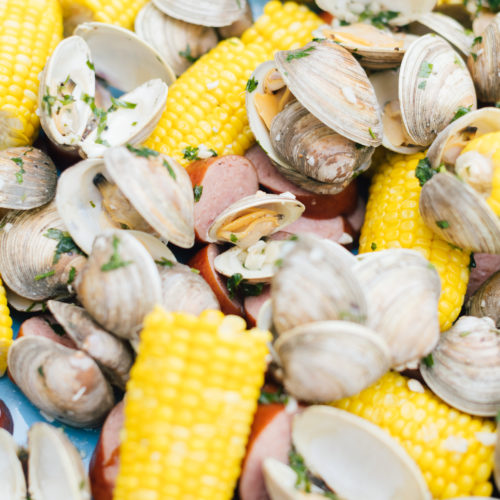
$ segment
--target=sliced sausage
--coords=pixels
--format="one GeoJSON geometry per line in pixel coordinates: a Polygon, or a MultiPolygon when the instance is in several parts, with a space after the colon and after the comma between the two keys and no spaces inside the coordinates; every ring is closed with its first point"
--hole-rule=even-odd
{"type": "Polygon", "coordinates": [[[254,165],[257,171],[259,183],[267,190],[274,193],[291,192],[294,196],[306,206],[305,213],[307,217],[319,219],[329,219],[344,214],[349,214],[355,210],[357,201],[357,186],[355,182],[351,183],[345,190],[340,193],[333,195],[322,195],[307,191],[295,185],[288,180],[278,171],[262,148],[257,144],[247,151],[246,156],[254,165]]]}
{"type": "Polygon", "coordinates": [[[338,216],[331,219],[313,219],[302,216],[293,223],[283,228],[280,232],[291,234],[312,233],[326,239],[329,239],[338,243],[348,246],[353,243],[353,241],[355,234],[352,227],[344,216],[338,216]]]}
{"type": "Polygon", "coordinates": [[[262,471],[262,464],[265,458],[271,457],[288,464],[288,454],[291,447],[291,429],[294,412],[288,412],[283,404],[274,403],[267,405],[259,405],[255,417],[252,427],[246,454],[242,468],[239,485],[240,500],[270,500],[265,487],[262,471]]]}
{"type": "Polygon", "coordinates": [[[198,240],[207,243],[208,229],[218,215],[227,207],[242,198],[256,193],[258,189],[258,180],[256,171],[252,163],[243,156],[230,155],[194,161],[187,168],[193,187],[198,186],[202,188],[200,198],[195,204],[194,211],[195,233],[198,240]]]}
{"type": "Polygon", "coordinates": [[[479,253],[475,253],[474,258],[476,265],[477,266],[471,269],[470,277],[466,294],[466,300],[493,274],[500,269],[500,255],[485,254],[479,253]]]}
{"type": "Polygon", "coordinates": [[[251,327],[255,327],[257,324],[257,320],[260,309],[265,302],[270,298],[270,287],[266,286],[261,294],[257,296],[251,296],[245,297],[243,305],[248,325],[251,327]]]}
{"type": "Polygon", "coordinates": [[[119,454],[120,432],[124,424],[124,402],[120,401],[112,410],[107,417],[102,428],[100,436],[89,465],[89,475],[92,493],[94,500],[112,500],[115,484],[119,469],[119,454]]]}
{"type": "Polygon", "coordinates": [[[24,321],[21,325],[19,330],[18,337],[27,336],[40,336],[45,337],[68,348],[75,349],[77,348],[74,342],[64,331],[58,324],[48,317],[40,316],[35,316],[24,321]]]}
{"type": "Polygon", "coordinates": [[[13,434],[14,425],[13,421],[12,416],[7,406],[4,401],[0,399],[0,428],[7,430],[11,434],[13,434]]]}
{"type": "Polygon", "coordinates": [[[241,303],[236,296],[231,298],[226,286],[226,279],[214,269],[214,259],[221,251],[222,248],[212,243],[207,245],[197,252],[193,258],[189,261],[189,265],[194,268],[199,270],[201,275],[212,289],[220,305],[222,311],[226,314],[234,314],[243,316],[243,308],[241,303]]]}

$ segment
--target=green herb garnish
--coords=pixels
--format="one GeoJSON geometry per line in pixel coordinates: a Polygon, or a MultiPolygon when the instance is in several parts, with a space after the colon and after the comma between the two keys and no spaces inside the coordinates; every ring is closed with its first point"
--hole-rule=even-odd
{"type": "Polygon", "coordinates": [[[467,107],[460,106],[457,110],[452,120],[451,119],[452,122],[456,120],[470,112],[471,110],[472,105],[471,105],[467,107]]]}
{"type": "Polygon", "coordinates": [[[235,273],[228,279],[226,284],[229,294],[230,298],[234,298],[239,291],[243,296],[257,296],[263,293],[264,284],[260,283],[256,284],[252,284],[243,279],[242,275],[239,273],[235,273]]]}
{"type": "Polygon", "coordinates": [[[482,36],[478,36],[476,37],[475,37],[473,41],[472,46],[473,47],[477,44],[482,42],[483,39],[482,36]]]}
{"type": "Polygon", "coordinates": [[[423,78],[427,78],[431,75],[433,68],[433,64],[426,61],[423,61],[418,74],[418,77],[423,78]]]}
{"type": "Polygon", "coordinates": [[[246,86],[246,90],[251,93],[252,92],[257,88],[258,84],[258,80],[257,80],[253,77],[251,77],[247,82],[246,86]]]}
{"type": "Polygon", "coordinates": [[[136,148],[130,144],[126,144],[126,148],[131,152],[135,154],[140,157],[148,158],[151,156],[155,157],[159,156],[159,152],[156,151],[149,148],[145,147],[136,148]]]}
{"type": "Polygon", "coordinates": [[[198,157],[199,147],[188,146],[182,150],[183,156],[183,158],[190,161],[194,161],[199,159],[198,157]]]}
{"type": "Polygon", "coordinates": [[[44,377],[44,374],[43,367],[40,365],[37,370],[40,376],[43,377],[44,377]]]}
{"type": "Polygon", "coordinates": [[[15,158],[10,158],[19,168],[19,169],[15,174],[18,185],[23,183],[23,175],[25,172],[23,159],[18,157],[13,157],[15,158]]]}
{"type": "Polygon", "coordinates": [[[46,278],[53,276],[55,274],[55,270],[51,270],[47,272],[42,274],[36,275],[34,278],[35,281],[39,281],[46,278]]]}
{"type": "Polygon", "coordinates": [[[377,244],[374,242],[372,242],[371,245],[371,250],[374,251],[377,249],[377,244]]]}
{"type": "Polygon", "coordinates": [[[415,176],[419,181],[421,187],[437,173],[431,166],[430,160],[426,156],[426,158],[419,160],[418,164],[415,170],[415,176]]]}
{"type": "Polygon", "coordinates": [[[261,404],[272,404],[276,403],[287,404],[288,400],[288,395],[284,393],[281,387],[278,391],[274,392],[261,391],[258,402],[261,404]]]}
{"type": "Polygon", "coordinates": [[[371,128],[368,129],[370,135],[373,139],[377,139],[378,138],[376,134],[375,134],[371,128]]]}
{"type": "Polygon", "coordinates": [[[67,285],[68,285],[72,284],[75,278],[76,274],[76,268],[72,266],[70,269],[68,276],[67,285]]]}
{"type": "Polygon", "coordinates": [[[302,456],[292,449],[288,455],[290,467],[293,469],[297,476],[295,484],[296,488],[306,492],[311,492],[311,482],[309,478],[306,465],[302,456]]]}
{"type": "Polygon", "coordinates": [[[122,260],[118,252],[118,248],[120,241],[118,237],[114,235],[112,244],[113,246],[113,253],[111,256],[109,261],[101,266],[101,271],[106,272],[114,270],[123,267],[125,267],[133,263],[133,261],[126,261],[122,260]]]}
{"type": "Polygon", "coordinates": [[[134,103],[121,100],[111,97],[112,106],[108,109],[108,113],[114,111],[118,108],[120,107],[126,109],[132,109],[136,108],[137,104],[138,103],[134,103]]]}
{"type": "Polygon", "coordinates": [[[61,255],[66,253],[69,254],[73,253],[83,255],[83,253],[77,246],[67,231],[63,231],[59,229],[55,228],[49,228],[45,234],[44,232],[45,237],[58,241],[57,243],[53,260],[53,264],[56,264],[59,260],[61,255]]]}
{"type": "Polygon", "coordinates": [[[193,188],[194,197],[194,201],[197,202],[199,201],[202,195],[203,190],[203,186],[201,185],[195,185],[193,188]]]}
{"type": "Polygon", "coordinates": [[[198,57],[194,57],[191,53],[191,49],[189,45],[189,44],[185,47],[187,48],[183,51],[179,51],[178,53],[180,56],[185,58],[188,62],[193,63],[197,61],[198,59],[198,57]]]}
{"type": "MultiPolygon", "coordinates": [[[[95,71],[95,67],[93,63],[89,60],[88,61],[87,59],[86,64],[90,70],[95,71]]],[[[69,76],[68,77],[69,79],[69,76]]]]}
{"type": "Polygon", "coordinates": [[[174,266],[174,262],[170,261],[172,260],[167,259],[164,257],[163,257],[159,260],[155,260],[155,263],[162,266],[171,268],[174,266]]]}
{"type": "Polygon", "coordinates": [[[311,46],[306,49],[293,53],[288,54],[285,61],[289,62],[295,59],[298,59],[306,57],[310,55],[313,50],[315,50],[315,46],[311,46]]]}
{"type": "Polygon", "coordinates": [[[232,243],[236,243],[238,241],[238,237],[235,234],[231,233],[230,236],[230,240],[232,243]]]}
{"type": "Polygon", "coordinates": [[[448,221],[444,220],[438,220],[437,222],[436,220],[436,224],[439,228],[443,229],[445,229],[449,228],[449,224],[448,221]]]}
{"type": "Polygon", "coordinates": [[[164,165],[167,169],[170,176],[175,180],[176,180],[176,175],[173,169],[169,163],[164,159],[162,163],[163,163],[163,167],[164,165]]]}

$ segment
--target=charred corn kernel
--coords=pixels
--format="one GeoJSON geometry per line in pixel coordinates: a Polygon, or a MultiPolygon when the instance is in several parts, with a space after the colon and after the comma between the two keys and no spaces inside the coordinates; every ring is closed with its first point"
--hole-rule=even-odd
{"type": "Polygon", "coordinates": [[[65,35],[70,36],[77,25],[83,22],[94,21],[117,25],[129,29],[133,29],[134,20],[141,8],[146,4],[148,0],[60,0],[63,10],[65,35]]]}
{"type": "Polygon", "coordinates": [[[322,21],[308,9],[293,2],[282,4],[277,1],[271,1],[265,6],[264,13],[242,36],[241,40],[234,38],[223,41],[194,64],[169,88],[166,108],[156,129],[147,141],[146,146],[158,150],[175,158],[185,165],[191,157],[185,158],[184,150],[189,147],[194,148],[202,146],[214,150],[218,155],[235,154],[243,154],[255,141],[249,126],[245,109],[245,88],[250,75],[258,65],[272,58],[274,51],[299,47],[310,41],[312,37],[312,31],[321,25],[322,21]]]}
{"type": "Polygon", "coordinates": [[[12,146],[23,146],[31,144],[38,130],[39,119],[36,113],[39,76],[50,54],[62,38],[62,15],[58,0],[3,0],[0,4],[0,20],[2,27],[0,31],[0,150],[12,146]]]}
{"type": "Polygon", "coordinates": [[[495,425],[492,420],[469,416],[448,406],[428,390],[417,386],[418,392],[408,383],[410,379],[391,371],[383,377],[374,385],[364,390],[356,396],[341,400],[334,405],[351,412],[376,424],[387,431],[401,444],[420,467],[434,499],[438,499],[474,495],[491,496],[492,485],[488,480],[491,474],[493,465],[494,439],[495,425]]]}
{"type": "MultiPolygon", "coordinates": [[[[459,158],[464,158],[466,153],[474,152],[486,158],[488,163],[491,162],[490,166],[492,170],[491,181],[491,191],[486,201],[498,217],[500,214],[500,132],[492,132],[480,136],[470,141],[460,154],[459,158]]],[[[488,173],[486,174],[487,180],[485,181],[490,181],[488,173]]],[[[484,175],[481,171],[475,175],[484,175]]],[[[470,173],[470,166],[469,169],[469,175],[474,175],[470,173]]],[[[475,162],[477,166],[480,162],[475,162]]],[[[481,178],[477,179],[480,183],[481,178]]],[[[457,163],[461,160],[457,159],[457,163]]]]}
{"type": "Polygon", "coordinates": [[[0,279],[0,377],[3,376],[7,367],[7,354],[13,338],[12,326],[12,322],[7,304],[6,292],[0,279]]]}
{"type": "Polygon", "coordinates": [[[375,169],[369,193],[365,219],[360,238],[360,253],[391,248],[407,248],[419,251],[436,267],[441,279],[441,294],[439,302],[439,316],[441,331],[448,330],[459,314],[464,298],[469,276],[470,253],[452,246],[433,233],[424,223],[419,213],[418,207],[421,188],[415,174],[416,167],[420,159],[424,158],[424,154],[417,154],[406,156],[387,152],[376,156],[375,169]]]}
{"type": "Polygon", "coordinates": [[[145,320],[137,359],[132,369],[130,380],[127,386],[124,429],[122,433],[119,474],[113,500],[230,500],[240,471],[240,467],[266,368],[267,346],[271,334],[255,329],[246,332],[245,320],[236,316],[225,316],[219,311],[205,311],[198,317],[182,313],[167,313],[158,306],[145,320]]]}

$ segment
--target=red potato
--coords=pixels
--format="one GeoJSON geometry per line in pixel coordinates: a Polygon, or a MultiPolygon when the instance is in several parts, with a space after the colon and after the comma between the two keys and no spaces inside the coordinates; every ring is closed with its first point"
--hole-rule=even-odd
{"type": "Polygon", "coordinates": [[[193,258],[189,261],[189,265],[194,268],[199,270],[201,275],[212,289],[220,305],[221,309],[224,314],[234,314],[243,316],[243,308],[241,303],[237,297],[231,298],[226,286],[225,278],[215,270],[214,263],[215,257],[221,252],[221,248],[215,244],[212,243],[207,245],[197,252],[193,258]]]}
{"type": "Polygon", "coordinates": [[[466,300],[493,274],[500,269],[500,255],[474,253],[474,259],[476,263],[476,267],[471,269],[470,277],[466,294],[466,300]]]}
{"type": "Polygon", "coordinates": [[[227,207],[242,198],[256,193],[258,189],[258,181],[255,169],[251,162],[243,156],[231,155],[196,161],[186,167],[193,186],[202,186],[202,191],[199,200],[195,203],[194,210],[195,234],[198,241],[208,242],[208,229],[218,215],[227,207]]]}
{"type": "Polygon", "coordinates": [[[274,403],[267,405],[259,405],[253,423],[240,478],[239,487],[240,500],[270,500],[266,491],[262,469],[262,464],[265,458],[271,457],[288,464],[288,454],[291,447],[291,432],[292,420],[295,413],[288,412],[283,404],[274,403]]]}
{"type": "Polygon", "coordinates": [[[258,145],[254,145],[245,155],[253,164],[256,168],[259,182],[266,190],[275,193],[289,192],[295,195],[297,199],[304,204],[306,208],[304,214],[306,217],[319,219],[330,219],[340,215],[352,213],[356,208],[357,200],[357,186],[355,182],[351,183],[345,190],[340,193],[333,195],[321,195],[302,189],[286,179],[276,168],[262,148],[258,145]]]}
{"type": "Polygon", "coordinates": [[[26,320],[21,324],[18,335],[19,338],[23,336],[39,336],[48,338],[48,339],[72,349],[76,349],[76,346],[72,339],[65,333],[61,330],[58,329],[58,333],[52,328],[48,320],[42,316],[36,316],[26,320]]]}
{"type": "Polygon", "coordinates": [[[13,434],[14,424],[12,416],[7,406],[4,401],[0,399],[0,428],[6,429],[9,433],[13,434]]]}
{"type": "Polygon", "coordinates": [[[120,432],[124,424],[124,403],[122,399],[112,410],[107,417],[102,428],[100,436],[89,465],[89,475],[92,493],[94,500],[112,500],[116,480],[119,470],[119,454],[120,432]]]}
{"type": "Polygon", "coordinates": [[[271,295],[269,286],[266,286],[261,294],[257,296],[251,296],[245,297],[243,305],[248,325],[251,327],[255,327],[257,324],[257,320],[260,309],[265,302],[269,299],[271,295]]]}

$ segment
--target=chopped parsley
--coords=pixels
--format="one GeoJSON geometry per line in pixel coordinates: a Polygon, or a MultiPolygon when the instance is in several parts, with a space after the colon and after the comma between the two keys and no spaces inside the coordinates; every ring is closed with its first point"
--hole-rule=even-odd
{"type": "Polygon", "coordinates": [[[35,281],[39,281],[45,279],[54,275],[55,274],[55,270],[51,270],[47,272],[42,274],[36,275],[34,278],[35,281]]]}
{"type": "Polygon", "coordinates": [[[23,181],[23,174],[26,172],[24,168],[24,163],[23,159],[18,157],[13,157],[15,158],[10,158],[19,168],[19,169],[15,174],[17,183],[22,185],[23,181]]]}
{"type": "Polygon", "coordinates": [[[95,71],[95,67],[93,63],[89,60],[88,61],[87,59],[86,64],[90,70],[95,71]]]}
{"type": "Polygon", "coordinates": [[[284,393],[281,387],[278,391],[274,392],[261,391],[258,402],[265,405],[270,404],[276,403],[287,404],[288,400],[288,395],[284,393]]]}
{"type": "Polygon", "coordinates": [[[95,203],[91,200],[90,199],[89,203],[92,208],[95,208],[96,207],[95,203]]]}
{"type": "Polygon", "coordinates": [[[70,269],[68,276],[67,285],[69,285],[73,283],[76,275],[76,268],[72,266],[70,269]]]}
{"type": "Polygon", "coordinates": [[[315,51],[315,46],[311,46],[306,49],[302,50],[292,53],[288,54],[285,61],[289,62],[295,59],[300,59],[309,56],[314,49],[315,51]]]}
{"type": "Polygon", "coordinates": [[[197,61],[198,59],[198,57],[194,57],[191,53],[191,49],[189,45],[190,44],[186,45],[186,49],[184,51],[180,51],[178,52],[179,56],[184,57],[188,62],[193,63],[197,61]]]}
{"type": "Polygon", "coordinates": [[[231,233],[230,235],[230,239],[232,243],[236,243],[238,241],[238,237],[235,234],[231,233]]]}
{"type": "Polygon", "coordinates": [[[264,285],[263,283],[253,284],[249,283],[244,279],[240,273],[235,273],[228,279],[226,284],[231,300],[239,291],[244,297],[251,296],[257,296],[261,295],[263,291],[264,285]]]}
{"type": "Polygon", "coordinates": [[[422,362],[429,368],[431,368],[434,364],[432,353],[422,359],[422,362]]]}
{"type": "Polygon", "coordinates": [[[378,138],[376,134],[375,134],[371,128],[368,129],[370,135],[373,139],[377,139],[378,138]]]}
{"type": "Polygon", "coordinates": [[[198,157],[199,147],[188,146],[182,150],[183,156],[183,158],[190,161],[194,161],[199,159],[198,157]]]}
{"type": "Polygon", "coordinates": [[[472,53],[470,54],[475,62],[476,60],[477,62],[477,58],[479,56],[475,53],[472,53]]]}
{"type": "Polygon", "coordinates": [[[436,220],[436,224],[439,228],[443,229],[445,229],[449,228],[449,223],[445,220],[438,220],[437,222],[436,220]]]}
{"type": "Polygon", "coordinates": [[[162,163],[163,163],[163,167],[164,165],[167,169],[170,176],[175,180],[176,180],[176,175],[173,169],[170,164],[169,164],[167,160],[164,159],[162,163]]]}
{"type": "Polygon", "coordinates": [[[253,77],[251,77],[247,82],[246,86],[246,90],[251,93],[252,92],[257,88],[259,82],[253,77]]]}
{"type": "Polygon", "coordinates": [[[306,492],[311,492],[311,483],[305,463],[303,457],[294,450],[293,449],[288,453],[289,462],[290,466],[296,474],[297,478],[295,484],[295,488],[299,489],[306,492]]]}
{"type": "Polygon", "coordinates": [[[146,147],[136,148],[130,144],[126,144],[126,148],[137,156],[141,157],[148,158],[151,156],[155,157],[159,156],[159,152],[156,151],[146,147]]]}
{"type": "Polygon", "coordinates": [[[45,105],[48,115],[51,116],[52,114],[52,108],[56,103],[57,100],[55,96],[50,95],[48,87],[47,87],[46,91],[47,93],[43,96],[42,101],[42,106],[45,105]]]}
{"type": "Polygon", "coordinates": [[[436,172],[432,167],[429,159],[427,157],[420,160],[415,170],[415,175],[419,182],[421,187],[429,180],[431,179],[436,172]]]}
{"type": "Polygon", "coordinates": [[[369,18],[372,25],[380,29],[384,29],[389,26],[389,21],[399,16],[399,12],[390,10],[386,11],[382,11],[375,15],[369,13],[369,11],[365,11],[362,15],[366,15],[365,19],[369,18]]]}
{"type": "Polygon", "coordinates": [[[197,202],[199,201],[202,195],[203,190],[203,186],[201,185],[195,185],[193,188],[194,197],[194,201],[197,202]]]}
{"type": "Polygon", "coordinates": [[[283,264],[283,260],[284,259],[280,258],[278,259],[274,262],[274,266],[277,267],[281,267],[283,264]]]}
{"type": "Polygon", "coordinates": [[[488,4],[489,8],[492,12],[498,12],[500,9],[500,0],[488,0],[488,4]]]}
{"type": "Polygon", "coordinates": [[[371,245],[371,247],[370,247],[372,251],[375,251],[377,248],[377,244],[374,242],[372,242],[371,245]]]}
{"type": "Polygon", "coordinates": [[[45,234],[44,232],[45,237],[58,241],[55,251],[53,259],[53,264],[56,264],[59,260],[62,254],[78,254],[83,255],[83,253],[78,247],[73,240],[68,232],[55,228],[49,228],[45,234]]]}
{"type": "Polygon", "coordinates": [[[117,99],[113,97],[111,97],[112,106],[108,109],[108,113],[109,112],[115,111],[119,107],[127,109],[135,109],[138,103],[134,103],[117,99]]]}
{"type": "Polygon", "coordinates": [[[423,90],[425,90],[427,82],[426,80],[422,80],[418,85],[418,89],[423,90]]]}
{"type": "Polygon", "coordinates": [[[44,374],[43,367],[40,365],[37,370],[40,376],[43,377],[44,377],[44,374]]]}
{"type": "Polygon", "coordinates": [[[427,78],[431,75],[433,68],[433,64],[426,61],[423,61],[420,68],[418,75],[418,77],[423,78],[427,78]]]}
{"type": "Polygon", "coordinates": [[[475,37],[473,41],[472,46],[473,47],[477,44],[482,43],[483,38],[481,37],[483,36],[479,36],[475,37]]]}
{"type": "Polygon", "coordinates": [[[130,265],[134,261],[125,261],[119,256],[118,248],[120,241],[118,237],[114,235],[112,244],[113,246],[113,252],[111,256],[109,261],[101,266],[101,271],[106,272],[130,265]]]}
{"type": "Polygon", "coordinates": [[[159,260],[155,260],[155,263],[161,266],[172,268],[174,266],[174,262],[164,257],[163,257],[159,260]]]}
{"type": "Polygon", "coordinates": [[[467,107],[461,106],[458,108],[452,120],[452,122],[456,120],[465,115],[471,111],[472,105],[471,105],[467,107]]]}
{"type": "Polygon", "coordinates": [[[193,272],[195,274],[200,274],[200,270],[199,270],[196,268],[191,267],[190,269],[192,273],[193,272]]]}

